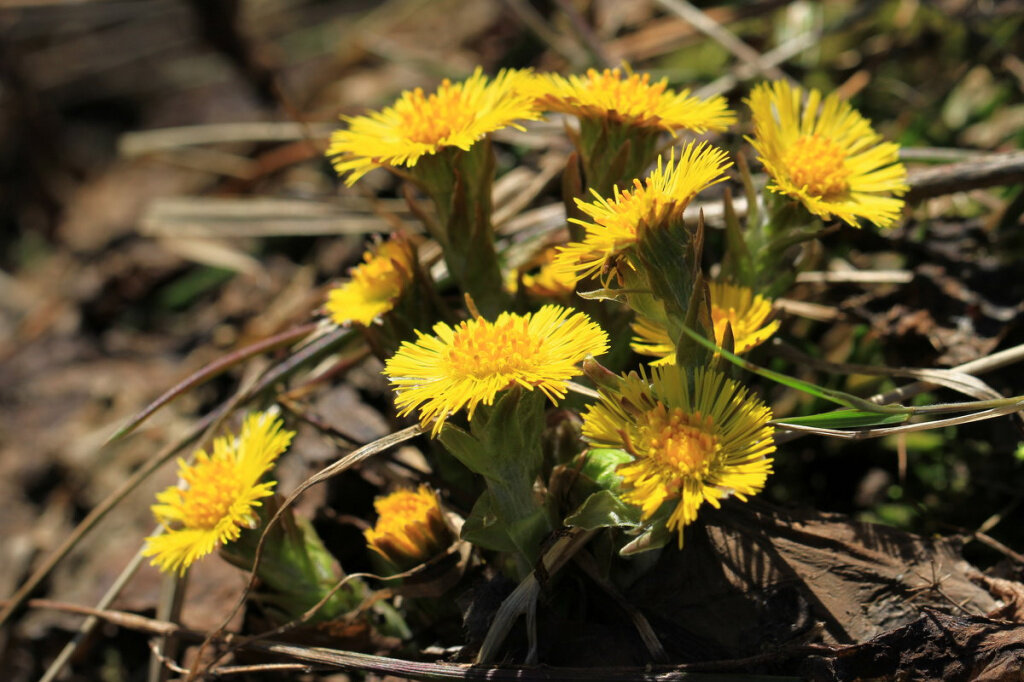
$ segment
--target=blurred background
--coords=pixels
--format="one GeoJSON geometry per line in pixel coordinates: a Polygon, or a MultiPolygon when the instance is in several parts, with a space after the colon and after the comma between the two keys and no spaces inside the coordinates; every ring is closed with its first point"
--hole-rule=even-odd
{"type": "MultiPolygon", "coordinates": [[[[242,346],[312,319],[330,283],[358,260],[366,235],[413,224],[389,175],[375,172],[353,189],[343,188],[322,153],[339,117],[389,105],[402,90],[465,77],[479,64],[490,74],[505,66],[569,72],[626,64],[678,88],[724,93],[740,113],[741,125],[721,143],[736,148],[747,121],[742,99],[753,82],[786,74],[805,85],[843,93],[888,137],[906,146],[909,167],[1019,149],[1024,139],[1024,13],[1019,2],[946,1],[685,3],[672,0],[387,0],[1,0],[0,5],[0,449],[0,595],[10,595],[42,557],[139,465],[233,391],[241,372],[226,374],[164,407],[138,434],[111,449],[99,447],[116,427],[186,375],[242,346]]],[[[782,335],[794,348],[830,361],[915,366],[953,366],[1023,342],[1024,195],[1019,184],[944,194],[913,206],[905,226],[890,232],[843,230],[829,237],[822,269],[896,272],[872,282],[802,283],[790,298],[820,306],[788,317],[782,335]]],[[[989,522],[992,535],[1024,550],[1019,509],[1024,455],[1014,423],[1003,419],[891,441],[852,444],[807,438],[786,446],[765,494],[770,501],[852,514],[922,532],[954,532],[989,522]]],[[[154,526],[147,506],[174,475],[167,468],[130,496],[52,575],[38,595],[84,604],[96,603],[154,526]]],[[[78,618],[31,611],[0,635],[0,657],[19,679],[34,679],[75,628],[78,618]]],[[[366,441],[388,432],[386,390],[368,369],[320,397],[319,414],[336,415],[338,429],[366,441]]],[[[126,680],[148,656],[143,635],[105,627],[75,663],[81,679],[126,680]]],[[[210,607],[185,609],[190,627],[211,628],[242,587],[240,574],[211,561],[197,566],[190,591],[210,607]]],[[[284,489],[333,457],[331,446],[307,431],[281,479],[284,489]]],[[[160,583],[155,570],[146,568],[117,602],[117,607],[152,614],[160,583]]],[[[804,375],[865,396],[892,385],[875,376],[824,376],[803,368],[804,375]]],[[[499,162],[538,169],[540,154],[522,137],[499,162]]],[[[1024,373],[1012,367],[986,379],[1006,395],[1024,392],[1024,373]]],[[[777,414],[823,410],[799,395],[776,391],[777,414]]],[[[348,512],[368,509],[373,491],[355,491],[348,512]]],[[[559,202],[557,176],[533,206],[559,202]]],[[[974,544],[973,560],[992,564],[999,556],[974,544]]],[[[920,400],[951,399],[940,391],[920,400]]]]}

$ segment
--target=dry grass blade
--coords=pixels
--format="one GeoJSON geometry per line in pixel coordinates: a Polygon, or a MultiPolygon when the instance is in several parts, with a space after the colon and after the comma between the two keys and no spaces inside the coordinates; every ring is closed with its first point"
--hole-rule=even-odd
{"type": "MultiPolygon", "coordinates": [[[[225,632],[217,641],[247,649],[264,652],[340,670],[394,676],[404,679],[429,680],[468,680],[512,682],[529,682],[554,679],[585,682],[627,682],[640,679],[656,681],[693,682],[720,680],[720,676],[711,677],[694,672],[709,670],[738,670],[750,663],[785,659],[812,654],[834,653],[833,647],[806,645],[752,658],[673,665],[658,665],[593,668],[564,667],[504,666],[469,665],[443,662],[437,663],[404,660],[349,651],[245,638],[225,632]]],[[[34,599],[29,602],[31,608],[50,609],[96,617],[123,628],[165,636],[176,636],[194,641],[211,640],[217,634],[199,632],[175,624],[121,611],[103,610],[44,599],[34,599]]],[[[745,675],[743,679],[749,682],[782,682],[802,679],[793,677],[745,675]]],[[[224,669],[232,671],[233,667],[211,668],[208,672],[215,673],[224,669]]]]}
{"type": "MultiPolygon", "coordinates": [[[[883,437],[890,435],[922,431],[981,421],[1019,412],[1024,408],[1024,400],[1012,405],[949,418],[891,427],[872,428],[845,430],[787,424],[783,420],[773,421],[776,427],[785,429],[793,433],[822,435],[847,440],[860,440],[883,437]]],[[[781,432],[774,437],[777,443],[787,442],[797,436],[781,432]]]]}
{"type": "MultiPolygon", "coordinates": [[[[98,616],[90,615],[83,622],[75,635],[63,648],[38,682],[51,682],[56,679],[81,644],[86,639],[101,620],[98,616]]],[[[134,575],[143,562],[143,556],[140,550],[122,572],[96,605],[96,610],[103,610],[108,608],[118,596],[134,575]]],[[[159,527],[153,530],[153,535],[163,530],[159,527]]]]}
{"type": "MultiPolygon", "coordinates": [[[[1024,360],[1024,344],[1021,344],[963,364],[952,368],[949,372],[956,372],[966,375],[983,374],[1024,360]]],[[[936,385],[928,381],[917,381],[917,382],[868,398],[872,402],[883,404],[904,400],[932,388],[936,385]]]]}
{"type": "Polygon", "coordinates": [[[1024,150],[998,154],[990,154],[983,157],[911,172],[908,178],[908,183],[911,188],[905,199],[910,202],[925,198],[974,189],[1002,185],[1015,185],[1024,182],[1024,150]]]}
{"type": "Polygon", "coordinates": [[[784,343],[776,342],[771,347],[774,353],[797,364],[831,373],[876,375],[911,378],[937,386],[941,386],[981,400],[998,399],[1004,397],[985,382],[972,374],[954,369],[929,369],[898,367],[886,367],[846,363],[833,363],[809,356],[784,343]]]}
{"type": "Polygon", "coordinates": [[[313,322],[273,336],[229,354],[195,372],[165,392],[128,421],[128,423],[119,429],[106,441],[105,446],[115,442],[130,433],[155,412],[183,393],[208,381],[241,362],[249,358],[295,342],[315,331],[318,325],[313,322]]]}
{"type": "Polygon", "coordinates": [[[126,133],[119,139],[118,150],[122,156],[135,156],[161,151],[173,150],[188,146],[235,142],[287,142],[306,139],[326,139],[337,126],[335,124],[282,122],[239,122],[177,127],[126,133]]]}
{"type": "Polygon", "coordinates": [[[759,73],[763,73],[771,78],[791,80],[789,76],[775,65],[769,63],[755,50],[719,24],[709,17],[701,10],[685,0],[657,0],[659,4],[713,39],[724,47],[736,57],[747,64],[759,73]]]}
{"type": "Polygon", "coordinates": [[[176,197],[156,200],[149,205],[140,222],[142,234],[155,237],[183,238],[240,237],[301,236],[376,233],[386,221],[412,233],[420,230],[413,222],[404,202],[384,200],[372,203],[355,199],[324,202],[269,198],[215,198],[176,197]],[[388,220],[383,222],[381,214],[387,214],[388,220]]]}

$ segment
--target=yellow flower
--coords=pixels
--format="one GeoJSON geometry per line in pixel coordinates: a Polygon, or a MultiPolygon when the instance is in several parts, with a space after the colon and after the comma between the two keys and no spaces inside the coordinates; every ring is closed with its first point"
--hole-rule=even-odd
{"type": "Polygon", "coordinates": [[[637,242],[641,224],[654,227],[680,217],[688,204],[699,192],[725,179],[724,170],[731,165],[726,152],[708,144],[691,142],[682,151],[678,164],[674,159],[674,150],[667,165],[660,156],[657,167],[642,183],[636,179],[632,190],[616,190],[611,201],[596,194],[593,202],[575,201],[580,210],[591,218],[593,222],[570,219],[586,229],[584,240],[560,248],[554,264],[558,271],[582,279],[612,270],[618,255],[637,242]]]}
{"type": "Polygon", "coordinates": [[[179,459],[179,476],[188,486],[185,490],[173,485],[157,495],[158,504],[151,506],[155,517],[165,527],[165,533],[148,537],[143,555],[153,557],[151,564],[166,572],[177,570],[182,574],[195,561],[213,551],[217,545],[233,541],[239,537],[241,529],[254,527],[258,520],[253,510],[262,504],[259,500],[272,494],[275,481],[260,482],[261,478],[272,468],[278,456],[286,450],[295,434],[291,431],[283,430],[280,418],[269,412],[251,413],[246,419],[238,438],[228,435],[214,440],[212,456],[201,450],[196,453],[194,465],[179,459]]]}
{"type": "Polygon", "coordinates": [[[567,272],[554,266],[554,261],[557,254],[557,247],[550,247],[544,250],[527,265],[516,271],[510,272],[507,282],[511,291],[515,293],[521,281],[524,290],[535,296],[545,298],[561,298],[573,293],[576,279],[571,272],[567,272]],[[527,271],[533,269],[537,269],[534,274],[527,271]]]}
{"type": "Polygon", "coordinates": [[[420,406],[419,417],[423,426],[435,420],[431,435],[436,436],[450,414],[464,407],[468,408],[470,420],[478,404],[491,405],[498,392],[518,385],[528,390],[538,389],[553,401],[566,395],[567,381],[581,373],[576,365],[588,355],[600,355],[608,349],[607,334],[585,315],[560,306],[546,305],[536,312],[520,315],[504,312],[493,322],[480,318],[462,322],[454,328],[442,322],[433,327],[435,337],[419,333],[416,343],[404,342],[398,352],[387,361],[384,371],[397,393],[396,404],[403,416],[420,406]]]}
{"type": "Polygon", "coordinates": [[[890,195],[900,196],[908,190],[905,167],[898,162],[899,145],[886,142],[872,129],[870,122],[834,92],[823,99],[819,90],[809,90],[805,105],[801,107],[802,90],[784,81],[756,85],[748,101],[753,116],[754,138],[747,138],[754,147],[773,181],[769,188],[799,201],[812,213],[826,219],[834,216],[857,228],[861,217],[881,227],[889,227],[898,217],[904,204],[903,200],[890,195]]]}
{"type": "Polygon", "coordinates": [[[770,455],[775,449],[770,409],[738,383],[713,370],[695,369],[691,380],[683,370],[674,366],[653,367],[650,382],[645,374],[629,373],[615,395],[602,390],[602,401],[591,406],[584,415],[583,436],[592,446],[622,449],[635,458],[616,469],[623,480],[623,500],[640,507],[643,519],[648,520],[666,503],[674,506],[665,524],[670,531],[678,531],[680,548],[683,542],[683,528],[696,519],[699,508],[706,502],[717,509],[721,500],[734,495],[742,501],[761,490],[772,468],[770,455]]]}
{"type": "Polygon", "coordinates": [[[369,547],[401,569],[405,569],[423,563],[445,550],[452,543],[452,535],[444,520],[436,494],[427,485],[421,485],[418,490],[399,490],[374,500],[374,507],[379,517],[374,527],[363,532],[369,547]]]}
{"type": "Polygon", "coordinates": [[[572,114],[585,119],[604,119],[635,127],[666,130],[674,135],[678,129],[687,129],[699,133],[724,130],[736,120],[723,97],[717,96],[704,100],[690,95],[689,89],[677,93],[667,87],[667,78],[651,85],[649,74],[632,74],[624,77],[619,68],[600,72],[590,68],[584,77],[573,75],[566,77],[555,74],[538,75],[535,80],[538,105],[548,110],[572,114]]]}
{"type": "Polygon", "coordinates": [[[390,311],[412,278],[414,254],[408,243],[400,239],[391,239],[364,253],[364,262],[350,270],[350,280],[329,292],[326,309],[332,320],[339,325],[354,322],[368,327],[378,317],[390,311]]]}
{"type": "Polygon", "coordinates": [[[490,82],[479,66],[465,82],[453,83],[446,78],[435,93],[426,96],[421,88],[403,92],[394,105],[364,116],[342,118],[350,127],[333,133],[327,153],[339,174],[350,173],[345,183],[350,186],[367,172],[378,166],[414,166],[422,156],[435,154],[445,148],[452,147],[468,150],[473,144],[489,133],[510,126],[522,129],[515,121],[537,119],[540,115],[525,85],[533,78],[528,71],[503,70],[490,82]]]}
{"type": "MultiPolygon", "coordinates": [[[[759,345],[772,336],[781,324],[776,320],[764,325],[772,310],[771,300],[753,292],[750,288],[726,283],[709,282],[711,314],[717,344],[722,345],[727,324],[731,326],[734,342],[734,353],[742,354],[759,345]]],[[[649,318],[639,317],[630,325],[635,334],[630,347],[639,354],[659,357],[652,365],[675,364],[676,345],[663,327],[649,318]]]]}

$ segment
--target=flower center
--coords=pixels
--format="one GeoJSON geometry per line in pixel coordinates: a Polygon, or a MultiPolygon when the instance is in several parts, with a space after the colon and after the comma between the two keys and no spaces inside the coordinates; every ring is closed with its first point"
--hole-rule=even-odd
{"type": "Polygon", "coordinates": [[[822,197],[834,197],[845,193],[849,188],[848,178],[850,174],[845,165],[845,154],[842,148],[832,140],[819,134],[801,136],[795,141],[785,155],[784,162],[794,184],[804,189],[811,195],[822,197]]]}
{"type": "Polygon", "coordinates": [[[478,378],[513,373],[536,366],[535,358],[544,339],[532,337],[528,330],[529,318],[512,318],[493,324],[487,321],[463,322],[457,330],[448,350],[447,360],[454,374],[478,378]]]}
{"type": "Polygon", "coordinates": [[[186,480],[190,487],[183,492],[182,510],[184,527],[192,529],[212,529],[224,518],[229,515],[230,508],[238,498],[242,489],[242,483],[239,478],[237,465],[233,462],[221,460],[209,460],[195,464],[186,480]]]}
{"type": "Polygon", "coordinates": [[[689,413],[680,408],[667,409],[660,404],[653,409],[646,412],[647,456],[675,470],[681,477],[691,475],[701,476],[709,471],[718,449],[718,440],[711,431],[712,423],[711,418],[689,413]]]}
{"type": "Polygon", "coordinates": [[[370,301],[389,301],[399,295],[402,289],[401,274],[395,267],[390,258],[384,257],[374,257],[353,272],[353,279],[358,280],[364,289],[365,298],[370,301]]]}
{"type": "Polygon", "coordinates": [[[455,132],[467,130],[474,119],[475,110],[465,102],[461,90],[452,88],[446,80],[437,93],[426,96],[420,89],[412,92],[409,100],[410,108],[404,112],[402,134],[408,139],[414,142],[433,145],[443,142],[455,132]]]}

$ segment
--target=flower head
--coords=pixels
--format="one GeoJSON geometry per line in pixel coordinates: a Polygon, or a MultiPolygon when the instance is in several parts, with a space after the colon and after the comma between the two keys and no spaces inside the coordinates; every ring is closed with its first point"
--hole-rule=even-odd
{"type": "MultiPolygon", "coordinates": [[[[778,320],[765,324],[772,310],[772,301],[754,292],[750,288],[726,283],[710,282],[710,312],[714,328],[716,344],[722,345],[727,325],[731,327],[735,353],[742,354],[759,345],[772,336],[781,324],[778,320]]],[[[676,349],[675,344],[665,329],[655,321],[644,317],[638,317],[631,325],[635,334],[630,347],[639,354],[659,357],[652,365],[674,364],[676,349]]]]}
{"type": "Polygon", "coordinates": [[[269,412],[251,413],[245,420],[238,438],[228,435],[214,440],[212,455],[199,450],[192,465],[179,458],[179,476],[188,488],[172,486],[157,495],[158,504],[152,506],[152,512],[165,529],[165,533],[149,537],[143,555],[153,557],[151,564],[166,572],[178,570],[182,573],[195,561],[213,551],[217,545],[233,541],[239,537],[241,529],[254,527],[257,521],[254,510],[262,504],[259,500],[272,494],[275,481],[259,482],[273,466],[278,456],[286,450],[295,434],[283,428],[280,418],[269,412]]]}
{"type": "Polygon", "coordinates": [[[419,333],[416,343],[404,342],[398,352],[387,361],[384,371],[397,393],[396,404],[403,416],[419,406],[420,422],[425,425],[436,419],[431,435],[437,435],[449,415],[466,406],[471,419],[478,404],[490,405],[499,391],[518,385],[528,390],[539,389],[553,401],[565,396],[568,380],[581,373],[576,365],[588,355],[600,355],[608,349],[607,334],[583,313],[575,313],[563,307],[548,304],[536,312],[520,315],[504,312],[493,322],[480,318],[462,322],[453,328],[442,322],[434,326],[434,337],[419,333]]]}
{"type": "Polygon", "coordinates": [[[770,409],[739,384],[716,371],[697,368],[691,377],[675,366],[653,367],[650,381],[645,374],[629,373],[615,395],[602,390],[602,399],[584,414],[583,436],[592,446],[622,449],[635,458],[616,469],[623,479],[623,500],[640,507],[643,519],[649,519],[666,503],[674,506],[666,523],[669,531],[678,530],[680,547],[683,541],[683,528],[695,520],[704,501],[718,508],[722,499],[734,495],[742,501],[761,490],[772,468],[770,455],[775,449],[770,409]]]}
{"type": "Polygon", "coordinates": [[[705,100],[690,95],[689,89],[677,93],[667,87],[667,78],[651,85],[649,74],[633,74],[623,77],[622,71],[617,68],[601,71],[589,69],[585,76],[548,74],[536,76],[535,83],[538,105],[548,110],[572,114],[584,119],[600,119],[613,121],[634,127],[668,131],[674,135],[677,130],[685,129],[700,133],[723,130],[735,121],[735,116],[727,107],[725,98],[718,96],[705,100]]]}
{"type": "Polygon", "coordinates": [[[572,272],[568,272],[563,268],[558,268],[554,264],[557,253],[557,247],[549,247],[544,250],[528,264],[517,271],[510,272],[507,281],[509,288],[515,293],[521,283],[523,289],[534,296],[546,298],[556,298],[564,297],[574,292],[576,279],[572,272]]]}
{"type": "Polygon", "coordinates": [[[364,262],[350,270],[350,280],[329,292],[326,309],[332,320],[339,325],[354,322],[368,327],[377,318],[393,308],[397,300],[412,279],[414,255],[409,244],[403,240],[391,239],[364,253],[364,262]]]}
{"type": "Polygon", "coordinates": [[[335,158],[333,162],[339,174],[350,173],[345,184],[352,185],[367,172],[378,166],[415,166],[422,156],[435,154],[445,148],[452,147],[467,150],[487,134],[509,126],[522,129],[514,121],[540,118],[532,97],[525,89],[532,76],[527,71],[503,70],[490,82],[479,66],[467,80],[455,84],[446,78],[435,93],[426,96],[420,88],[403,92],[394,105],[364,116],[342,118],[350,127],[333,133],[327,155],[335,158]]]}
{"type": "Polygon", "coordinates": [[[374,527],[364,532],[369,547],[399,568],[407,568],[425,562],[446,549],[452,543],[452,535],[444,521],[436,494],[427,485],[422,485],[416,490],[399,490],[374,500],[374,507],[379,517],[374,527]]]}
{"type": "Polygon", "coordinates": [[[573,274],[578,280],[612,269],[619,254],[637,242],[642,225],[653,227],[681,216],[685,208],[699,192],[725,179],[724,172],[731,164],[725,151],[704,143],[691,143],[683,149],[677,164],[673,153],[666,165],[659,156],[657,168],[642,183],[636,179],[632,190],[616,190],[611,201],[595,194],[594,202],[575,201],[580,210],[591,218],[592,222],[571,219],[586,229],[584,240],[560,248],[555,264],[559,270],[573,274]]]}
{"type": "Polygon", "coordinates": [[[748,101],[753,116],[754,138],[748,138],[771,177],[770,189],[799,201],[812,213],[826,219],[834,216],[857,228],[861,218],[887,228],[897,219],[904,203],[899,197],[908,190],[905,167],[898,162],[899,145],[886,142],[872,129],[870,122],[834,92],[823,99],[819,90],[809,90],[805,104],[801,108],[802,89],[783,81],[756,85],[748,101]]]}

